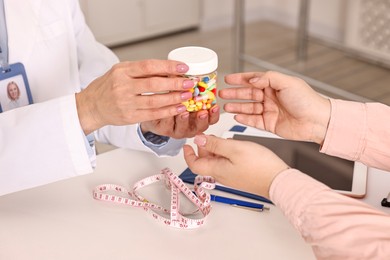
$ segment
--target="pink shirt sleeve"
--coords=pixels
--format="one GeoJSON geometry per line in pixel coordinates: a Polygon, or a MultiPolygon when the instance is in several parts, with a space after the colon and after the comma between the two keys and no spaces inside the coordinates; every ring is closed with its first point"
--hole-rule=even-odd
{"type": "Polygon", "coordinates": [[[276,177],[273,182],[270,189],[270,198],[282,211],[293,225],[307,242],[312,246],[315,256],[319,259],[390,259],[390,216],[371,207],[355,199],[336,193],[323,184],[302,173],[295,169],[290,169],[283,172],[276,177]]]}
{"type": "MultiPolygon", "coordinates": [[[[334,192],[330,188],[295,169],[289,169],[278,175],[274,180],[270,188],[270,198],[284,213],[289,220],[312,247],[317,259],[390,259],[390,216],[371,207],[355,199],[334,192]]],[[[332,109],[331,118],[326,136],[321,152],[351,160],[358,160],[370,166],[390,171],[390,108],[384,105],[375,103],[364,104],[355,102],[336,100],[331,99],[332,109]]]]}
{"type": "Polygon", "coordinates": [[[330,99],[331,105],[331,117],[327,132],[321,152],[331,155],[355,161],[359,161],[369,166],[385,170],[390,170],[390,107],[379,103],[362,103],[347,101],[330,99]]]}

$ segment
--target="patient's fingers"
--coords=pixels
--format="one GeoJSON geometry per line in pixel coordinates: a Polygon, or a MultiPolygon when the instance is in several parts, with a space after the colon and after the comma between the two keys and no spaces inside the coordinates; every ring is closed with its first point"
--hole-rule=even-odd
{"type": "Polygon", "coordinates": [[[266,130],[264,122],[263,117],[262,115],[253,115],[241,114],[237,114],[239,115],[235,115],[234,119],[239,123],[252,127],[259,129],[266,130]]]}
{"type": "Polygon", "coordinates": [[[219,97],[226,99],[233,100],[231,99],[246,100],[250,100],[263,102],[264,94],[262,89],[250,87],[237,87],[239,88],[233,87],[235,88],[231,88],[221,89],[219,92],[219,97]]]}
{"type": "Polygon", "coordinates": [[[263,113],[263,104],[258,102],[248,102],[246,103],[226,103],[224,106],[225,111],[227,112],[239,114],[244,114],[259,115],[263,113]]]}
{"type": "Polygon", "coordinates": [[[243,73],[238,73],[226,75],[224,79],[226,83],[230,85],[250,86],[253,84],[249,83],[250,79],[254,78],[258,78],[263,76],[265,74],[262,72],[247,72],[243,73]]]}

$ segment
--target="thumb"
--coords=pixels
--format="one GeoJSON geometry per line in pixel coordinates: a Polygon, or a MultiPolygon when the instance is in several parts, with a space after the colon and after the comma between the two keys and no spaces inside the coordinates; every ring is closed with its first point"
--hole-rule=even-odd
{"type": "Polygon", "coordinates": [[[186,162],[189,167],[194,173],[206,176],[215,176],[218,171],[214,170],[221,167],[221,162],[225,160],[231,161],[231,157],[234,152],[233,150],[235,146],[232,142],[234,140],[227,140],[213,136],[207,135],[198,135],[194,137],[194,142],[198,147],[198,151],[199,155],[197,156],[191,146],[187,145],[183,146],[184,152],[184,157],[186,162]]]}
{"type": "Polygon", "coordinates": [[[293,85],[297,79],[295,77],[287,75],[274,71],[268,71],[262,75],[258,76],[254,75],[255,76],[249,79],[249,83],[253,85],[255,87],[263,89],[268,87],[272,88],[276,90],[281,90],[289,86],[289,85],[293,85]]]}
{"type": "Polygon", "coordinates": [[[232,153],[235,146],[232,144],[232,140],[228,140],[211,135],[196,135],[194,139],[194,143],[199,147],[213,154],[229,158],[232,153]]]}

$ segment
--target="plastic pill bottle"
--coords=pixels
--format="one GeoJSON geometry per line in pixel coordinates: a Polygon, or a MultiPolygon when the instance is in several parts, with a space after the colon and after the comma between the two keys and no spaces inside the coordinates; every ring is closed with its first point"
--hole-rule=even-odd
{"type": "Polygon", "coordinates": [[[216,53],[212,50],[207,48],[195,46],[190,46],[186,47],[183,47],[172,50],[168,55],[168,60],[174,60],[183,62],[189,66],[189,69],[185,75],[196,83],[190,91],[192,92],[192,97],[190,100],[183,102],[189,112],[195,112],[201,110],[207,110],[216,104],[217,88],[217,79],[218,57],[216,53]]]}

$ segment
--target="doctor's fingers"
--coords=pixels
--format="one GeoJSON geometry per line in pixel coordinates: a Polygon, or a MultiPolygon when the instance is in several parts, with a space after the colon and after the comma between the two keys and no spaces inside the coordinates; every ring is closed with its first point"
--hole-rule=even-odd
{"type": "Polygon", "coordinates": [[[178,105],[185,101],[189,100],[192,96],[192,92],[168,92],[170,93],[151,94],[145,95],[141,95],[130,97],[127,102],[128,108],[137,109],[146,109],[159,108],[172,105],[178,105]]]}
{"type": "Polygon", "coordinates": [[[125,119],[128,124],[141,123],[143,122],[156,120],[165,119],[176,116],[177,115],[184,112],[187,108],[183,105],[179,104],[180,105],[173,105],[160,108],[143,109],[139,109],[136,111],[132,111],[128,113],[126,113],[126,119],[125,119]]]}
{"type": "Polygon", "coordinates": [[[262,89],[251,87],[236,87],[232,88],[227,88],[219,90],[218,94],[221,98],[229,100],[237,99],[240,100],[249,100],[262,102],[264,99],[264,93],[262,89]]]}
{"type": "Polygon", "coordinates": [[[191,113],[187,112],[180,115],[176,118],[175,123],[175,132],[182,135],[181,138],[187,138],[194,137],[195,135],[200,133],[204,131],[208,128],[209,124],[209,115],[208,111],[207,111],[202,110],[197,112],[191,113]]]}
{"type": "Polygon", "coordinates": [[[191,89],[195,86],[195,82],[189,79],[182,77],[151,77],[147,78],[138,78],[130,79],[129,82],[124,83],[129,87],[131,92],[135,94],[151,93],[155,93],[171,91],[183,91],[191,89]]]}
{"type": "Polygon", "coordinates": [[[182,75],[188,71],[189,67],[182,62],[169,60],[164,60],[151,59],[147,60],[137,61],[132,61],[122,62],[114,65],[113,69],[123,70],[126,75],[130,77],[134,77],[136,78],[141,77],[145,77],[161,75],[163,76],[178,75],[182,75]]]}

